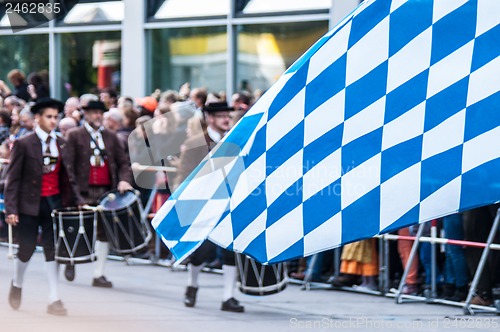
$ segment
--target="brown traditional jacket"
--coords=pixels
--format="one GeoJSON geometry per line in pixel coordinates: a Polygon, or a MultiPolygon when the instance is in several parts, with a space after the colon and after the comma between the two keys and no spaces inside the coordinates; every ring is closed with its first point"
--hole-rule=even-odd
{"type": "MultiPolygon", "coordinates": [[[[10,161],[7,171],[4,194],[6,215],[19,213],[34,216],[38,216],[41,197],[43,167],[42,152],[42,145],[38,136],[33,132],[16,140],[11,154],[10,161]]],[[[67,142],[63,138],[58,136],[57,141],[61,163],[59,183],[63,206],[67,206],[83,204],[83,200],[80,195],[73,173],[69,159],[67,142]]]]}
{"type": "MultiPolygon", "coordinates": [[[[90,147],[91,137],[85,127],[79,127],[70,130],[67,134],[69,161],[75,176],[80,192],[85,196],[89,189],[90,158],[93,154],[90,147]]],[[[131,184],[132,182],[132,175],[129,157],[119,140],[116,134],[106,129],[101,132],[105,147],[105,151],[110,172],[111,187],[116,188],[119,181],[126,181],[131,184]]]]}
{"type": "Polygon", "coordinates": [[[180,160],[177,172],[177,175],[174,182],[174,189],[176,189],[189,175],[199,164],[209,152],[216,144],[206,133],[201,133],[192,137],[191,137],[184,142],[184,147],[183,151],[180,156],[180,160]]]}

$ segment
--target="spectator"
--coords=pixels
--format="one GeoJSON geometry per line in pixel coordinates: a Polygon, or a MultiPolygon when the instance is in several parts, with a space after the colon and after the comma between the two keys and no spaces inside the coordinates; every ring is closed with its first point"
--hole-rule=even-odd
{"type": "Polygon", "coordinates": [[[117,106],[118,95],[116,91],[112,88],[106,88],[102,90],[101,91],[99,98],[105,105],[106,109],[116,108],[117,106]]]}
{"type": "Polygon", "coordinates": [[[122,126],[117,132],[117,134],[121,140],[127,141],[130,134],[135,128],[136,126],[136,122],[139,117],[139,115],[135,110],[131,109],[130,110],[126,110],[123,115],[123,119],[122,126]]]}
{"type": "Polygon", "coordinates": [[[159,103],[161,104],[165,103],[168,105],[170,105],[178,101],[181,101],[181,97],[180,97],[179,93],[173,90],[167,90],[161,94],[159,103]]]}
{"type": "MultiPolygon", "coordinates": [[[[445,248],[446,252],[445,269],[445,284],[443,297],[447,300],[459,302],[464,301],[468,294],[469,273],[465,256],[465,249],[461,246],[447,244],[445,248]]],[[[463,227],[462,214],[455,214],[443,217],[443,224],[445,233],[445,237],[449,239],[460,240],[464,240],[464,232],[463,227]]]]}
{"type": "MultiPolygon", "coordinates": [[[[485,243],[491,230],[496,213],[500,205],[496,204],[477,208],[463,212],[464,237],[466,241],[469,241],[485,243]]],[[[497,254],[492,250],[490,259],[486,264],[485,264],[478,283],[475,295],[470,304],[483,305],[487,306],[493,304],[493,284],[492,275],[497,267],[493,263],[491,258],[497,254]]],[[[483,250],[482,248],[466,247],[465,254],[470,272],[475,274],[481,258],[483,250]]]]}
{"type": "Polygon", "coordinates": [[[117,131],[123,127],[123,116],[121,111],[117,108],[113,108],[103,114],[103,124],[105,128],[115,133],[117,133],[117,131]]]}
{"type": "Polygon", "coordinates": [[[10,129],[11,119],[9,113],[5,110],[1,110],[0,113],[0,144],[6,140],[10,135],[10,129]]]}
{"type": "Polygon", "coordinates": [[[23,100],[18,98],[18,97],[12,95],[5,98],[3,105],[9,112],[12,116],[12,112],[15,108],[19,109],[22,109],[26,104],[23,100]]]}
{"type": "Polygon", "coordinates": [[[87,106],[90,101],[97,101],[100,99],[96,95],[88,93],[80,96],[80,106],[82,109],[87,106]]]}
{"type": "Polygon", "coordinates": [[[27,90],[28,86],[25,75],[23,72],[18,69],[12,69],[7,75],[7,77],[14,87],[14,91],[11,94],[27,102],[30,100],[30,95],[27,90]]]}
{"type": "Polygon", "coordinates": [[[61,119],[58,126],[59,127],[59,131],[65,138],[66,136],[68,131],[73,128],[77,127],[78,125],[77,121],[72,117],[66,117],[62,119],[61,119]]]}
{"type": "MultiPolygon", "coordinates": [[[[412,264],[406,279],[405,284],[403,288],[402,293],[408,295],[415,295],[419,292],[418,281],[418,267],[419,263],[418,256],[415,256],[412,262],[412,264]]],[[[398,239],[398,251],[404,269],[406,269],[408,262],[412,246],[414,241],[410,240],[404,240],[398,239]]],[[[398,235],[403,236],[410,236],[410,227],[398,230],[398,235]]]]}
{"type": "Polygon", "coordinates": [[[376,239],[368,239],[344,245],[342,253],[340,271],[342,275],[329,281],[335,286],[352,286],[356,283],[360,275],[362,278],[362,282],[358,289],[361,290],[377,290],[377,279],[379,267],[378,266],[378,257],[376,249],[376,239]]]}
{"type": "Polygon", "coordinates": [[[34,115],[29,108],[24,108],[19,114],[19,123],[21,128],[19,133],[18,133],[20,138],[21,137],[33,131],[34,127],[35,127],[34,122],[34,115]]]}
{"type": "Polygon", "coordinates": [[[191,91],[191,92],[189,96],[191,101],[195,104],[197,117],[198,116],[201,120],[203,117],[203,108],[205,105],[207,101],[208,95],[207,90],[204,88],[196,88],[191,91]]]}
{"type": "Polygon", "coordinates": [[[66,100],[64,108],[64,117],[73,117],[79,123],[81,119],[80,106],[80,102],[79,98],[75,97],[71,97],[66,100]]]}
{"type": "MultiPolygon", "coordinates": [[[[428,242],[421,242],[419,245],[419,256],[421,264],[424,269],[425,275],[425,283],[424,288],[429,289],[432,284],[432,244],[428,242]]],[[[420,227],[423,227],[422,236],[429,237],[431,236],[431,226],[432,222],[437,222],[437,220],[434,221],[421,224],[420,223],[420,227]]],[[[437,285],[441,287],[443,282],[444,278],[441,272],[441,268],[436,264],[436,281],[437,285]]],[[[409,227],[412,235],[417,235],[418,225],[409,227]]]]}
{"type": "Polygon", "coordinates": [[[249,94],[244,92],[234,93],[231,99],[232,103],[232,105],[235,110],[231,115],[232,116],[231,121],[231,127],[233,127],[244,115],[249,109],[251,105],[251,100],[249,94]]]}
{"type": "Polygon", "coordinates": [[[48,84],[45,81],[43,76],[39,73],[32,73],[28,76],[28,80],[29,86],[28,84],[27,90],[30,95],[32,101],[37,101],[37,100],[50,97],[50,93],[48,84]]]}
{"type": "Polygon", "coordinates": [[[19,111],[18,108],[14,108],[11,113],[11,120],[10,133],[13,138],[17,138],[17,135],[20,129],[19,115],[19,111]]]}
{"type": "Polygon", "coordinates": [[[185,133],[187,126],[187,121],[195,114],[196,110],[196,105],[189,101],[183,102],[177,102],[171,105],[171,110],[175,116],[176,121],[177,125],[177,131],[181,131],[185,133]]]}
{"type": "Polygon", "coordinates": [[[139,114],[142,116],[143,115],[153,115],[154,112],[158,105],[158,101],[154,97],[150,96],[145,96],[147,97],[140,98],[136,98],[136,100],[135,100],[139,110],[139,114]]]}
{"type": "Polygon", "coordinates": [[[134,108],[134,102],[132,98],[131,97],[121,96],[120,98],[119,96],[117,108],[123,112],[125,112],[129,110],[133,110],[134,108]]]}

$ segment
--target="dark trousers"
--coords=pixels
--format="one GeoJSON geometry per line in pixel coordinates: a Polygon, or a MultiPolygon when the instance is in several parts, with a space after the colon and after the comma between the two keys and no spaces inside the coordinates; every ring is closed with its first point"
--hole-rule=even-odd
{"type": "MultiPolygon", "coordinates": [[[[197,266],[201,265],[201,264],[210,262],[214,260],[216,256],[216,250],[217,246],[213,243],[207,240],[205,240],[200,247],[193,252],[189,257],[189,261],[192,265],[197,266]]],[[[223,253],[223,264],[226,265],[235,266],[235,253],[226,249],[222,249],[223,253]]]]}
{"type": "MultiPolygon", "coordinates": [[[[81,192],[81,194],[86,203],[92,206],[97,206],[100,199],[106,192],[110,191],[110,186],[90,186],[88,192],[81,192]]],[[[101,213],[98,213],[97,232],[96,239],[102,242],[108,242],[108,238],[105,231],[105,228],[101,213]]]]}
{"type": "MultiPolygon", "coordinates": [[[[463,212],[464,239],[468,241],[480,242],[485,243],[489,235],[499,204],[486,206],[463,212]]],[[[490,265],[495,258],[496,254],[492,249],[488,262],[485,265],[477,286],[477,293],[485,298],[492,299],[492,270],[490,265]]],[[[470,272],[474,274],[480,261],[483,250],[482,248],[467,247],[465,252],[468,265],[470,272]]]]}
{"type": "Polygon", "coordinates": [[[41,238],[46,262],[47,261],[54,261],[55,259],[54,233],[51,212],[55,209],[61,208],[61,195],[54,195],[56,196],[42,197],[40,203],[39,212],[37,216],[31,216],[23,214],[19,214],[19,224],[17,225],[19,246],[17,255],[20,261],[25,262],[29,261],[35,251],[37,239],[39,232],[39,226],[42,230],[41,238]]]}

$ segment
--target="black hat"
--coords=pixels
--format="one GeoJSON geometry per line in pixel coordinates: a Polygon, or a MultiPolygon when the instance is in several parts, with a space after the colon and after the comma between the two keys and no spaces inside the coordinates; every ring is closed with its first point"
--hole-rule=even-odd
{"type": "Polygon", "coordinates": [[[234,109],[233,107],[227,106],[229,105],[225,102],[209,102],[203,107],[203,111],[205,111],[209,113],[212,113],[224,111],[233,111],[234,109]]]}
{"type": "Polygon", "coordinates": [[[31,112],[34,114],[40,113],[43,109],[48,108],[57,108],[59,113],[63,111],[64,107],[64,104],[60,101],[55,99],[49,98],[41,98],[33,105],[31,107],[31,112]]]}
{"type": "Polygon", "coordinates": [[[104,112],[108,111],[107,110],[104,103],[100,101],[89,101],[89,103],[85,106],[82,107],[82,109],[87,110],[101,110],[104,112]]]}

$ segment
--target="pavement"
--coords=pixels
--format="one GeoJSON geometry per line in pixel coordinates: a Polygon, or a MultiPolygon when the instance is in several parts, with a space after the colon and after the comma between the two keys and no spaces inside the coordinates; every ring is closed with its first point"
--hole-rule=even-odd
{"type": "Polygon", "coordinates": [[[245,307],[245,313],[228,313],[220,310],[222,291],[222,278],[220,274],[202,273],[196,308],[187,308],[182,303],[187,277],[187,271],[174,271],[167,267],[148,264],[128,264],[124,261],[108,260],[106,275],[114,284],[113,289],[102,289],[91,287],[92,275],[92,264],[77,265],[75,281],[71,282],[65,280],[61,268],[59,290],[61,298],[68,310],[68,317],[57,317],[46,314],[48,287],[44,271],[43,255],[38,252],[32,258],[25,277],[21,307],[17,312],[10,308],[7,299],[14,263],[7,258],[7,249],[0,246],[0,331],[29,332],[115,332],[195,331],[212,332],[233,331],[272,332],[305,330],[312,331],[371,331],[375,330],[392,331],[441,331],[445,330],[500,331],[500,317],[492,314],[465,316],[459,307],[421,303],[408,303],[396,304],[393,298],[326,289],[304,290],[298,285],[291,284],[283,291],[278,294],[262,297],[245,295],[237,292],[236,296],[245,307]]]}

